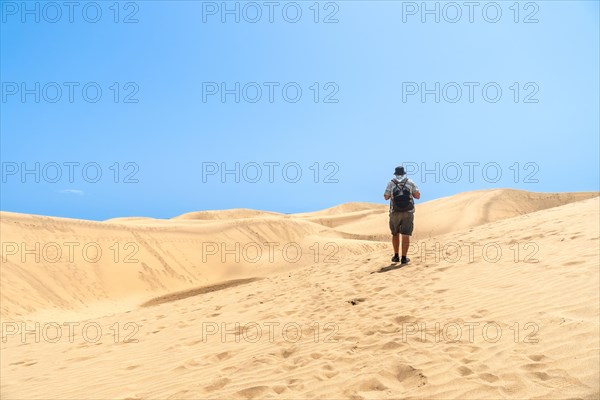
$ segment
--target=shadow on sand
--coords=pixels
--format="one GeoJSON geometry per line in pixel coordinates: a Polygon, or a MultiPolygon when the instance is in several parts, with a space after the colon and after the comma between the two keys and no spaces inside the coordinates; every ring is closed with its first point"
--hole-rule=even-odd
{"type": "Polygon", "coordinates": [[[249,278],[247,279],[240,279],[227,281],[207,286],[171,293],[154,298],[142,304],[141,307],[147,307],[169,302],[175,301],[198,295],[226,289],[259,280],[262,278],[249,278]]]}
{"type": "Polygon", "coordinates": [[[395,263],[393,264],[388,265],[390,266],[382,267],[380,270],[371,272],[371,274],[376,273],[381,273],[388,272],[390,271],[399,269],[409,264],[403,264],[395,263]]]}

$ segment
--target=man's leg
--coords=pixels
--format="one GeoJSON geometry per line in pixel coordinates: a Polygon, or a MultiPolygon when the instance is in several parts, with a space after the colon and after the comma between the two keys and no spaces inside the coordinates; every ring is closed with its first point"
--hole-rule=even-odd
{"type": "Polygon", "coordinates": [[[407,257],[408,252],[410,244],[410,237],[413,231],[414,214],[410,212],[406,212],[403,216],[402,225],[400,233],[402,234],[402,256],[401,261],[403,264],[411,261],[407,257]]]}
{"type": "MultiPolygon", "coordinates": [[[[392,236],[392,242],[395,254],[398,254],[399,252],[400,237],[399,234],[396,234],[392,236]]],[[[403,249],[404,247],[404,238],[403,240],[403,249]]]]}
{"type": "Polygon", "coordinates": [[[400,239],[399,237],[401,224],[400,213],[390,213],[390,229],[392,236],[392,242],[394,250],[394,255],[391,261],[394,262],[400,262],[399,255],[400,239]]]}
{"type": "Polygon", "coordinates": [[[410,235],[402,235],[402,257],[406,257],[409,248],[410,240],[410,235]]]}

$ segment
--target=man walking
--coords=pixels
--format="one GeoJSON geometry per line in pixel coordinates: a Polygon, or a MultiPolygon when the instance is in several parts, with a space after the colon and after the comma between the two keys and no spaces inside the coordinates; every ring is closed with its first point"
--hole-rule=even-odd
{"type": "Polygon", "coordinates": [[[414,202],[413,198],[420,199],[420,193],[418,188],[414,182],[407,177],[403,166],[399,166],[395,168],[394,177],[387,185],[384,194],[385,200],[390,200],[390,205],[389,224],[392,236],[392,242],[394,250],[394,255],[390,261],[395,262],[399,261],[403,264],[409,263],[410,259],[406,257],[408,250],[411,236],[413,231],[414,215],[414,202]],[[402,259],[399,258],[399,235],[402,234],[402,259]]]}

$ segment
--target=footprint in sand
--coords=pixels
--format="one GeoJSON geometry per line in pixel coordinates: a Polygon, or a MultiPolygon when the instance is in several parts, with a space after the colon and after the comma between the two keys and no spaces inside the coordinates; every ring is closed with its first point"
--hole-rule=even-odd
{"type": "Polygon", "coordinates": [[[529,355],[527,356],[530,360],[538,362],[544,360],[549,360],[549,358],[543,355],[529,355]]]}
{"type": "Polygon", "coordinates": [[[401,325],[407,323],[413,323],[417,322],[417,318],[413,317],[415,316],[407,315],[402,315],[394,318],[393,320],[396,324],[401,325]]]}
{"type": "Polygon", "coordinates": [[[491,383],[495,382],[499,379],[497,376],[490,373],[483,373],[478,375],[478,377],[482,380],[487,381],[485,382],[491,383]]]}
{"type": "Polygon", "coordinates": [[[273,386],[272,389],[276,394],[280,394],[287,390],[287,388],[285,386],[281,385],[276,385],[278,386],[273,386]]]}
{"type": "Polygon", "coordinates": [[[524,370],[533,372],[546,369],[548,365],[545,363],[529,363],[527,364],[521,365],[520,368],[524,369],[524,370]]]}
{"type": "Polygon", "coordinates": [[[201,364],[199,362],[193,359],[189,359],[183,363],[173,369],[175,371],[186,371],[197,367],[201,364]]]}
{"type": "Polygon", "coordinates": [[[304,389],[305,386],[304,385],[302,382],[302,380],[293,378],[294,379],[289,379],[286,381],[287,385],[290,389],[299,390],[304,389]]]}
{"type": "Polygon", "coordinates": [[[394,350],[400,348],[398,347],[402,347],[402,344],[397,341],[392,341],[385,343],[381,348],[384,350],[394,350]]]}
{"type": "Polygon", "coordinates": [[[226,352],[222,352],[211,356],[212,359],[219,362],[231,358],[232,356],[231,352],[227,351],[226,352]]]}
{"type": "Polygon", "coordinates": [[[407,364],[402,364],[402,363],[395,366],[394,369],[396,379],[405,387],[412,387],[416,388],[424,386],[427,384],[427,379],[421,370],[415,368],[407,364]]]}
{"type": "Polygon", "coordinates": [[[322,374],[328,379],[330,379],[340,374],[339,373],[338,371],[326,371],[322,374]]]}
{"type": "Polygon", "coordinates": [[[235,393],[237,396],[248,400],[253,399],[258,397],[262,398],[267,391],[268,391],[269,387],[265,386],[256,386],[244,389],[243,389],[235,393]]]}
{"type": "Polygon", "coordinates": [[[297,349],[294,347],[289,347],[291,348],[283,349],[281,350],[279,354],[285,359],[289,358],[292,354],[296,353],[297,349]]]}
{"type": "Polygon", "coordinates": [[[222,389],[223,388],[229,383],[231,382],[231,380],[227,378],[223,377],[222,378],[218,378],[216,379],[207,386],[203,387],[205,391],[210,392],[222,389]]]}
{"type": "Polygon", "coordinates": [[[462,366],[458,368],[458,371],[461,376],[467,376],[473,374],[473,371],[469,368],[465,366],[462,366]]]}
{"type": "Polygon", "coordinates": [[[386,386],[376,378],[368,378],[358,383],[356,390],[361,392],[366,391],[384,391],[388,389],[388,387],[386,386]]]}
{"type": "Polygon", "coordinates": [[[529,375],[533,376],[536,380],[545,381],[552,379],[552,376],[551,376],[544,372],[539,371],[537,372],[533,372],[529,375]]]}

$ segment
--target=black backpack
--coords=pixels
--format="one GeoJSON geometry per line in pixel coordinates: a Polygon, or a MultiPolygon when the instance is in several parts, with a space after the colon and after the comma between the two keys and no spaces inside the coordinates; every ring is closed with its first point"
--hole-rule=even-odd
{"type": "Polygon", "coordinates": [[[408,179],[407,177],[400,188],[400,182],[395,179],[391,181],[395,185],[392,190],[392,195],[391,208],[392,212],[403,212],[410,211],[414,209],[414,202],[410,190],[405,188],[408,179]]]}

